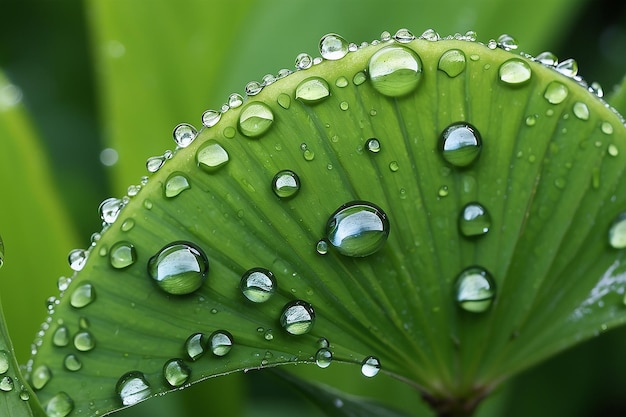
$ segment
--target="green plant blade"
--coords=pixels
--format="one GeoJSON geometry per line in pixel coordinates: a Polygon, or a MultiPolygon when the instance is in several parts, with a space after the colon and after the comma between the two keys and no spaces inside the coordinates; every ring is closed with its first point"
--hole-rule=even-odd
{"type": "Polygon", "coordinates": [[[618,111],[622,114],[626,114],[626,75],[622,80],[607,97],[607,102],[618,111]]]}
{"type": "Polygon", "coordinates": [[[311,66],[305,57],[298,62],[302,69],[271,84],[218,115],[196,137],[183,135],[174,158],[152,161],[157,165],[144,185],[123,200],[109,202],[102,219],[110,223],[89,253],[55,310],[32,365],[31,376],[49,368],[53,377],[38,384],[44,404],[63,392],[74,400],[73,416],[109,412],[184,385],[231,372],[294,363],[354,363],[356,377],[384,372],[413,385],[441,414],[467,413],[502,380],[565,348],[624,322],[621,242],[609,243],[609,230],[626,205],[626,186],[621,182],[626,134],[621,118],[576,81],[540,63],[506,50],[506,43],[487,46],[463,37],[441,40],[430,30],[417,40],[406,30],[395,35],[351,53],[344,49],[322,53],[333,58],[311,66]],[[201,356],[205,338],[218,343],[201,356]],[[241,280],[254,272],[257,276],[241,289],[241,280]],[[185,345],[188,340],[201,342],[192,353],[185,345]]]}

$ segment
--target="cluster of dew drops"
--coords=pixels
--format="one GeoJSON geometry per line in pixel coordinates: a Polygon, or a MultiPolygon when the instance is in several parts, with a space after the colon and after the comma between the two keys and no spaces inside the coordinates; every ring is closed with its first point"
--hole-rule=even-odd
{"type": "MultiPolygon", "coordinates": [[[[357,86],[369,80],[377,92],[390,97],[398,97],[410,93],[420,83],[423,67],[420,55],[403,44],[417,39],[409,30],[402,29],[393,34],[382,32],[380,39],[358,45],[348,42],[337,34],[326,34],[320,41],[320,58],[303,53],[296,56],[295,71],[306,70],[326,60],[338,60],[350,53],[371,45],[387,44],[371,56],[367,69],[357,73],[351,81],[357,86]]],[[[390,232],[390,221],[382,208],[369,201],[351,201],[340,206],[328,218],[324,237],[315,243],[316,252],[323,256],[331,249],[346,257],[367,257],[383,249],[390,232]]],[[[166,245],[148,260],[147,273],[159,289],[173,296],[193,293],[203,286],[209,270],[209,260],[201,247],[189,241],[176,241],[166,245]]],[[[247,103],[245,98],[235,92],[219,110],[207,110],[202,115],[203,128],[216,128],[224,112],[242,106],[238,121],[239,133],[249,138],[259,138],[271,128],[275,118],[271,108],[259,100],[247,103]]],[[[478,162],[483,144],[480,132],[469,123],[462,121],[449,126],[440,133],[439,150],[442,157],[452,168],[463,169],[478,162]]],[[[479,266],[470,266],[459,273],[454,286],[455,303],[464,311],[481,314],[490,308],[496,295],[495,280],[487,270],[479,266]]],[[[190,335],[184,343],[187,360],[195,361],[209,351],[216,357],[227,356],[236,342],[228,330],[217,330],[209,335],[199,332],[190,335]]],[[[271,271],[261,266],[245,271],[240,280],[240,291],[249,302],[262,303],[270,299],[277,289],[277,279],[271,271]]],[[[315,307],[306,301],[298,299],[287,303],[282,310],[279,321],[284,331],[295,336],[308,333],[315,324],[315,307]]],[[[491,226],[491,218],[487,208],[477,201],[463,206],[458,216],[459,233],[469,239],[478,239],[488,233],[491,226]]],[[[152,395],[153,390],[146,376],[141,371],[131,371],[120,377],[115,390],[122,405],[132,405],[152,395]]],[[[149,173],[156,173],[180,149],[189,146],[199,133],[191,124],[181,123],[173,131],[176,149],[148,159],[145,165],[149,173]]],[[[199,168],[210,173],[217,171],[231,160],[228,153],[216,140],[207,140],[196,151],[196,162],[199,168]]],[[[95,342],[86,319],[81,319],[80,331],[72,337],[67,326],[60,325],[52,335],[55,346],[66,346],[72,342],[80,353],[94,349],[95,342]]],[[[576,81],[600,98],[604,95],[601,88],[596,82],[588,86],[577,74],[577,63],[571,59],[561,62],[549,51],[535,57],[523,56],[552,68],[576,81]]],[[[505,62],[499,67],[498,78],[504,85],[516,88],[528,82],[533,73],[526,60],[514,57],[505,62]]],[[[149,180],[145,175],[139,185],[130,186],[126,197],[104,199],[99,208],[104,230],[116,221],[123,209],[149,180]]],[[[330,85],[322,77],[310,77],[300,82],[295,91],[294,98],[306,104],[321,102],[330,95],[330,85]]],[[[273,176],[271,188],[279,199],[293,199],[300,191],[301,181],[296,172],[282,169],[273,176]]],[[[191,369],[184,359],[174,358],[163,364],[163,378],[171,388],[183,387],[190,381],[191,369]]],[[[99,255],[108,256],[112,268],[125,269],[136,262],[135,248],[130,242],[120,241],[99,255]]],[[[452,78],[464,73],[467,56],[460,49],[450,49],[441,56],[437,68],[452,78]]],[[[181,172],[174,172],[164,181],[163,198],[173,199],[191,187],[189,179],[181,172]]],[[[87,306],[96,298],[93,284],[86,282],[75,288],[70,296],[70,304],[77,309],[87,306]]],[[[616,218],[609,230],[609,244],[615,248],[626,248],[626,212],[616,218]]],[[[66,417],[73,409],[73,400],[61,391],[46,404],[47,413],[66,417]]],[[[283,69],[276,76],[269,74],[244,86],[247,98],[256,95],[265,87],[291,74],[293,70],[283,69]]],[[[94,233],[90,249],[74,249],[69,255],[70,268],[80,272],[101,234],[94,233]]],[[[566,100],[569,89],[563,84],[553,80],[546,89],[543,97],[552,105],[566,100]]],[[[314,359],[318,366],[325,368],[331,364],[333,356],[328,340],[320,338],[314,359]]],[[[50,369],[43,364],[29,371],[34,390],[42,389],[51,378],[50,369]]],[[[474,31],[442,38],[430,28],[418,38],[429,41],[449,39],[477,42],[474,31]]],[[[367,356],[361,363],[362,375],[374,377],[382,367],[377,357],[367,356]]],[[[497,40],[488,41],[487,47],[493,49],[516,50],[517,42],[511,36],[503,35],[497,40]]],[[[65,369],[75,372],[82,368],[80,358],[73,353],[64,358],[65,369]]],[[[368,138],[363,147],[374,156],[385,144],[377,138],[368,138]]],[[[583,102],[575,102],[572,113],[581,120],[589,119],[589,109],[583,102]]],[[[277,97],[278,104],[287,110],[292,98],[283,93],[277,97]]],[[[315,154],[303,143],[300,148],[306,161],[314,160],[315,154]]],[[[44,324],[33,349],[33,354],[50,324],[50,319],[44,324]]],[[[61,293],[68,288],[71,278],[61,277],[58,284],[61,293]]],[[[135,224],[131,218],[121,222],[121,230],[129,231],[135,224]]],[[[234,127],[228,126],[223,129],[224,137],[231,138],[237,133],[234,127]]],[[[347,78],[339,77],[334,84],[340,89],[350,84],[347,78]]],[[[47,305],[51,313],[60,300],[51,297],[47,305]]],[[[605,121],[601,130],[608,135],[613,133],[613,127],[605,121]]],[[[532,114],[524,122],[533,127],[537,116],[532,114]]],[[[443,187],[436,191],[441,199],[447,195],[447,189],[443,187]]],[[[6,372],[0,351],[0,375],[6,372]]],[[[152,202],[146,198],[143,204],[146,209],[152,209],[152,202]]],[[[389,167],[392,172],[398,171],[397,163],[392,162],[389,167]]],[[[265,332],[265,340],[272,340],[272,332],[265,332]]],[[[615,156],[618,149],[609,147],[609,153],[615,156]]],[[[341,103],[341,110],[347,110],[347,103],[341,103]]],[[[468,58],[475,61],[480,57],[472,55],[468,58]]]]}

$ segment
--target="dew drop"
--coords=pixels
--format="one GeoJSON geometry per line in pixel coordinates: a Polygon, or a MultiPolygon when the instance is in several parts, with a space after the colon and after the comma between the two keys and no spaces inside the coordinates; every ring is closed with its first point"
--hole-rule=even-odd
{"type": "Polygon", "coordinates": [[[449,194],[449,189],[447,185],[442,185],[438,190],[438,196],[442,198],[445,197],[447,197],[449,194]]]}
{"type": "Polygon", "coordinates": [[[300,82],[296,88],[295,93],[295,98],[305,103],[310,104],[316,103],[330,96],[330,88],[326,80],[320,77],[310,77],[300,82]]]}
{"type": "Polygon", "coordinates": [[[345,39],[339,35],[332,33],[323,36],[320,41],[319,48],[322,58],[329,60],[337,60],[342,58],[349,52],[348,47],[349,43],[345,39]]]}
{"type": "Polygon", "coordinates": [[[263,87],[264,86],[260,83],[256,81],[251,81],[247,83],[245,87],[245,91],[247,96],[253,96],[258,94],[262,91],[263,87]]]}
{"type": "Polygon", "coordinates": [[[421,59],[417,53],[407,47],[396,45],[392,45],[381,49],[374,54],[369,60],[368,69],[369,76],[373,86],[378,92],[386,96],[395,97],[403,96],[415,90],[419,84],[421,80],[423,66],[421,59]]]}
{"type": "Polygon", "coordinates": [[[198,149],[196,153],[196,161],[198,166],[204,170],[210,173],[217,171],[221,167],[225,165],[229,160],[229,153],[216,141],[212,139],[202,144],[198,149]]]}
{"type": "Polygon", "coordinates": [[[362,361],[361,366],[361,373],[365,376],[369,378],[376,376],[380,372],[381,366],[379,359],[373,356],[369,356],[362,361]]]}
{"type": "Polygon", "coordinates": [[[240,289],[243,295],[249,300],[256,303],[262,303],[267,301],[275,293],[277,286],[276,280],[274,274],[266,268],[252,268],[244,273],[240,281],[240,289]]]}
{"type": "Polygon", "coordinates": [[[349,84],[349,83],[348,79],[344,76],[341,76],[337,78],[335,82],[335,85],[340,88],[344,88],[348,86],[349,84]]]}
{"type": "Polygon", "coordinates": [[[440,144],[440,148],[443,158],[449,163],[457,167],[466,167],[475,161],[480,154],[482,147],[482,142],[481,137],[477,129],[473,126],[464,122],[459,122],[451,125],[444,129],[441,135],[440,144]]]}
{"type": "Polygon", "coordinates": [[[554,104],[559,104],[563,102],[567,97],[569,92],[567,87],[563,84],[557,81],[553,81],[548,84],[544,93],[544,97],[549,103],[554,104]]]}
{"type": "Polygon", "coordinates": [[[290,170],[282,170],[275,175],[272,181],[272,189],[275,194],[280,198],[284,199],[293,197],[297,194],[300,188],[300,180],[297,174],[290,170]]]}
{"type": "Polygon", "coordinates": [[[518,42],[511,36],[507,34],[504,34],[500,35],[497,41],[499,46],[505,50],[509,51],[510,50],[514,50],[518,48],[518,42]]]}
{"type": "Polygon", "coordinates": [[[190,359],[194,361],[201,357],[206,351],[207,346],[208,342],[205,334],[199,332],[193,334],[189,336],[185,342],[185,350],[190,359]]]}
{"type": "Polygon", "coordinates": [[[240,94],[236,93],[234,93],[229,96],[228,101],[228,107],[232,109],[240,107],[243,103],[243,98],[240,94]]]}
{"type": "Polygon", "coordinates": [[[611,156],[615,157],[619,155],[619,150],[616,145],[612,144],[610,144],[607,149],[608,154],[611,156]]]}
{"type": "Polygon", "coordinates": [[[316,246],[316,250],[318,254],[322,255],[326,255],[328,251],[328,244],[325,240],[321,240],[317,242],[316,246]]]}
{"type": "Polygon", "coordinates": [[[82,330],[75,335],[74,340],[74,346],[78,351],[85,352],[93,350],[95,347],[95,338],[90,332],[86,330],[82,330]]]}
{"type": "Polygon", "coordinates": [[[9,376],[5,376],[1,378],[0,379],[0,391],[7,392],[8,392],[12,391],[14,387],[14,383],[12,378],[9,376]]]}
{"type": "Polygon", "coordinates": [[[534,114],[526,117],[525,122],[525,124],[529,127],[535,126],[538,119],[538,115],[534,114]]]}
{"type": "Polygon", "coordinates": [[[170,359],[164,364],[163,369],[163,375],[168,384],[172,387],[181,387],[189,381],[191,374],[191,368],[181,359],[170,359]]]}
{"type": "Polygon", "coordinates": [[[305,53],[300,53],[302,54],[298,54],[295,61],[295,65],[297,69],[302,70],[310,68],[313,64],[313,60],[311,56],[305,53]]]}
{"type": "Polygon", "coordinates": [[[199,289],[205,281],[209,268],[209,263],[206,255],[201,249],[191,242],[176,241],[165,246],[148,261],[148,271],[150,276],[161,290],[169,294],[178,295],[189,294],[199,289]]]}
{"type": "Polygon", "coordinates": [[[150,396],[152,392],[149,384],[144,374],[137,371],[132,371],[123,375],[118,381],[116,385],[116,392],[123,406],[128,406],[136,404],[150,396]]]}
{"type": "Polygon", "coordinates": [[[272,329],[266,329],[263,336],[265,340],[270,341],[274,338],[272,329]]]}
{"type": "Polygon", "coordinates": [[[353,76],[353,80],[354,85],[358,86],[364,83],[367,79],[367,75],[363,71],[359,71],[353,76]]]}
{"type": "Polygon", "coordinates": [[[555,69],[560,73],[570,78],[576,76],[578,72],[578,65],[575,60],[570,58],[560,63],[556,64],[555,69]]]}
{"type": "Polygon", "coordinates": [[[462,73],[465,69],[466,65],[466,57],[463,51],[456,49],[445,51],[438,62],[438,69],[442,71],[446,74],[451,78],[455,77],[462,73]]]}
{"type": "Polygon", "coordinates": [[[45,412],[48,417],[66,417],[73,411],[74,407],[74,403],[70,396],[64,392],[59,392],[50,399],[45,406],[45,412]]]}
{"type": "Polygon", "coordinates": [[[164,164],[166,160],[166,157],[162,156],[155,156],[148,158],[146,162],[146,167],[148,171],[148,172],[153,173],[157,172],[164,164]]]}
{"type": "Polygon", "coordinates": [[[318,367],[322,368],[326,368],[331,365],[333,355],[331,351],[327,348],[321,348],[316,352],[315,357],[315,361],[318,367]]]}
{"type": "Polygon", "coordinates": [[[74,354],[68,354],[64,359],[64,366],[67,370],[71,372],[75,372],[81,369],[82,367],[82,363],[78,357],[74,354]]]}
{"type": "Polygon", "coordinates": [[[197,131],[192,125],[185,123],[181,123],[174,128],[173,133],[173,138],[175,142],[180,148],[184,148],[191,144],[197,135],[197,131]]]}
{"type": "Polygon", "coordinates": [[[293,335],[301,335],[307,333],[312,329],[315,322],[315,312],[312,305],[302,300],[296,300],[288,303],[283,308],[280,318],[281,326],[289,333],[293,335]]]}
{"type": "Polygon", "coordinates": [[[556,66],[558,63],[558,59],[556,55],[551,52],[547,51],[541,53],[535,57],[535,60],[546,66],[556,66]]]}
{"type": "Polygon", "coordinates": [[[495,297],[495,283],[491,275],[484,269],[476,266],[465,269],[458,277],[455,286],[455,299],[460,308],[468,312],[479,313],[486,311],[491,305],[495,297]]]}
{"type": "Polygon", "coordinates": [[[135,263],[137,257],[136,250],[133,244],[129,242],[125,241],[121,241],[114,244],[111,248],[109,252],[109,261],[112,267],[118,269],[123,269],[128,267],[135,263]]]}
{"type": "Polygon", "coordinates": [[[267,132],[274,120],[274,114],[268,105],[262,102],[255,101],[247,104],[242,110],[239,116],[238,126],[241,133],[245,136],[251,138],[257,138],[267,132]]]}
{"type": "Polygon", "coordinates": [[[438,41],[442,38],[440,36],[434,29],[430,28],[424,31],[420,37],[422,39],[427,40],[432,42],[437,41],[438,41]]]}
{"type": "Polygon", "coordinates": [[[311,161],[315,158],[315,154],[314,151],[310,150],[306,144],[304,142],[300,147],[303,153],[303,156],[306,161],[311,161]]]}
{"type": "Polygon", "coordinates": [[[288,94],[282,93],[278,95],[277,100],[278,104],[284,109],[289,109],[290,107],[291,102],[291,98],[288,94]]]}
{"type": "Polygon", "coordinates": [[[408,43],[414,40],[415,36],[407,29],[405,28],[401,28],[403,29],[400,29],[395,33],[393,37],[397,42],[404,43],[408,43]]]}
{"type": "Polygon", "coordinates": [[[219,330],[212,333],[209,338],[209,346],[213,355],[221,357],[227,355],[231,351],[233,344],[233,338],[231,334],[227,331],[223,330],[219,330]]]}
{"type": "Polygon", "coordinates": [[[30,395],[29,391],[25,388],[23,387],[19,394],[20,399],[24,401],[28,401],[30,399],[30,395]]]}
{"type": "Polygon", "coordinates": [[[34,369],[31,375],[31,381],[32,387],[36,390],[40,390],[50,381],[52,377],[52,373],[49,367],[45,365],[41,365],[34,369]]]}
{"type": "Polygon", "coordinates": [[[70,302],[71,306],[78,309],[85,307],[90,304],[95,300],[96,295],[94,287],[91,283],[84,283],[74,289],[70,298],[70,302]]]}
{"type": "Polygon", "coordinates": [[[364,257],[377,252],[383,247],[388,237],[390,229],[390,223],[382,209],[371,203],[364,201],[353,201],[340,206],[329,218],[326,227],[326,241],[342,255],[353,257],[364,257]]]}
{"type": "Polygon", "coordinates": [[[81,249],[75,249],[70,252],[68,256],[69,265],[72,270],[77,271],[82,270],[87,260],[88,256],[88,251],[81,249]]]}
{"type": "Polygon", "coordinates": [[[221,118],[222,113],[218,111],[214,110],[206,110],[202,115],[202,123],[205,127],[209,128],[214,126],[218,123],[221,118]]]}
{"type": "Polygon", "coordinates": [[[184,191],[191,188],[190,182],[186,175],[181,172],[172,172],[168,177],[165,182],[163,186],[164,196],[167,198],[173,198],[179,195],[184,191]]]}
{"type": "Polygon", "coordinates": [[[120,227],[120,230],[124,232],[128,232],[129,231],[134,227],[135,223],[135,221],[131,218],[127,218],[129,219],[125,219],[120,227]]]}
{"type": "Polygon", "coordinates": [[[622,212],[614,219],[610,226],[608,234],[609,242],[610,246],[616,249],[622,249],[626,248],[626,212],[622,212]]]}
{"type": "Polygon", "coordinates": [[[64,325],[60,325],[53,334],[52,340],[54,345],[58,347],[64,347],[68,345],[70,341],[69,331],[68,327],[64,325]]]}
{"type": "Polygon", "coordinates": [[[467,237],[479,236],[487,233],[491,225],[491,217],[487,210],[479,203],[468,203],[463,209],[460,214],[458,223],[461,234],[467,237]]]}
{"type": "Polygon", "coordinates": [[[610,123],[605,121],[601,125],[601,131],[605,134],[609,135],[613,134],[613,127],[610,123]]]}
{"type": "Polygon", "coordinates": [[[581,120],[588,120],[590,115],[589,109],[587,105],[583,102],[578,101],[574,103],[573,108],[573,112],[576,117],[581,120]]]}
{"type": "Polygon", "coordinates": [[[528,63],[521,59],[517,58],[512,58],[502,64],[499,69],[499,79],[504,83],[512,87],[521,86],[527,83],[531,79],[532,73],[531,69],[528,63]]]}
{"type": "Polygon", "coordinates": [[[347,111],[349,108],[349,103],[345,101],[342,101],[339,106],[342,111],[347,111]]]}
{"type": "Polygon", "coordinates": [[[103,221],[108,224],[112,224],[116,220],[125,204],[122,199],[114,198],[108,198],[100,203],[99,210],[100,216],[103,221]]]}
{"type": "Polygon", "coordinates": [[[228,126],[224,128],[223,133],[224,137],[229,138],[229,139],[234,137],[236,133],[236,129],[235,128],[231,126],[228,126]]]}
{"type": "Polygon", "coordinates": [[[9,369],[10,365],[10,357],[9,353],[5,350],[0,350],[0,375],[2,375],[6,373],[9,369]]]}
{"type": "Polygon", "coordinates": [[[389,163],[389,168],[391,172],[396,172],[399,170],[399,166],[398,162],[394,160],[389,163]]]}

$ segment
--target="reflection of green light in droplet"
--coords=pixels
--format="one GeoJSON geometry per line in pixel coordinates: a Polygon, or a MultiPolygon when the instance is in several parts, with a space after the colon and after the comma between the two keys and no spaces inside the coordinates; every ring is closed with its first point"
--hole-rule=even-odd
{"type": "Polygon", "coordinates": [[[485,312],[491,305],[495,297],[495,283],[489,273],[481,267],[470,267],[463,271],[458,277],[455,286],[455,299],[460,308],[466,311],[476,313],[485,312]]]}
{"type": "Polygon", "coordinates": [[[373,87],[380,93],[386,96],[395,97],[403,96],[415,90],[419,84],[421,80],[423,66],[421,59],[417,53],[411,49],[403,46],[391,45],[378,50],[370,59],[368,69],[368,73],[373,87]]]}

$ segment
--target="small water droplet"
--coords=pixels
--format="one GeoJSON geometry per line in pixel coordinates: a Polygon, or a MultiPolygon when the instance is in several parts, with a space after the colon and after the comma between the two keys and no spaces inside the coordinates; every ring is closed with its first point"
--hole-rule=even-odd
{"type": "Polygon", "coordinates": [[[213,355],[221,357],[227,355],[231,351],[233,344],[233,338],[231,334],[227,331],[223,330],[219,330],[212,333],[209,338],[209,346],[213,355]]]}
{"type": "Polygon", "coordinates": [[[166,157],[162,156],[152,156],[154,157],[149,157],[146,162],[146,167],[148,171],[148,172],[153,173],[157,172],[164,164],[166,160],[166,157]]]}
{"type": "Polygon", "coordinates": [[[77,271],[82,270],[87,260],[88,256],[88,251],[81,249],[75,249],[70,252],[68,256],[69,265],[72,270],[77,271]]]}
{"type": "Polygon", "coordinates": [[[74,354],[68,354],[64,359],[64,365],[67,370],[71,372],[75,372],[81,369],[82,367],[82,363],[78,357],[74,354]]]}
{"type": "Polygon", "coordinates": [[[343,255],[353,257],[365,257],[377,252],[384,246],[390,231],[390,225],[386,215],[383,210],[371,203],[364,201],[353,201],[340,206],[329,218],[326,227],[326,241],[343,255]]]}
{"type": "Polygon", "coordinates": [[[116,392],[123,406],[127,406],[134,405],[147,398],[152,394],[150,386],[144,374],[138,371],[132,371],[123,375],[118,381],[116,385],[116,392]]]}
{"type": "Polygon", "coordinates": [[[587,105],[582,102],[578,101],[574,103],[573,108],[573,112],[576,117],[581,120],[588,120],[590,115],[589,109],[587,105]]]}
{"type": "Polygon", "coordinates": [[[415,36],[407,29],[405,28],[401,28],[403,29],[400,29],[395,33],[393,37],[397,42],[402,43],[408,43],[414,40],[415,36]]]}
{"type": "Polygon", "coordinates": [[[319,48],[322,58],[329,60],[337,60],[343,58],[348,52],[348,47],[349,43],[342,37],[338,34],[330,33],[322,37],[320,41],[319,48]]]}
{"type": "Polygon", "coordinates": [[[85,307],[90,304],[95,300],[96,296],[95,289],[91,283],[84,283],[79,286],[75,288],[71,295],[70,299],[70,303],[72,307],[79,309],[85,307]]]}
{"type": "Polygon", "coordinates": [[[191,368],[181,359],[170,359],[164,364],[163,369],[163,375],[168,384],[172,387],[181,387],[189,381],[191,374],[191,368]]]}
{"type": "Polygon", "coordinates": [[[463,51],[456,49],[445,51],[438,62],[438,69],[442,71],[450,77],[453,78],[459,75],[465,70],[466,66],[466,57],[463,51]]]}
{"type": "Polygon", "coordinates": [[[281,326],[289,333],[293,335],[301,335],[307,333],[312,329],[315,322],[315,312],[312,305],[302,300],[296,300],[288,303],[283,308],[280,318],[281,326]]]}
{"type": "Polygon", "coordinates": [[[292,197],[297,194],[300,188],[300,182],[299,178],[296,173],[290,170],[282,170],[275,175],[272,181],[272,189],[275,194],[280,198],[286,199],[292,197]]]}
{"type": "Polygon", "coordinates": [[[442,185],[438,190],[438,196],[442,198],[445,197],[447,197],[449,193],[449,189],[447,185],[442,185]]]}
{"type": "Polygon", "coordinates": [[[455,299],[460,308],[468,312],[479,313],[486,311],[491,305],[495,297],[496,292],[495,287],[495,283],[491,275],[484,269],[476,266],[465,269],[458,277],[455,286],[455,299]]]}
{"type": "Polygon", "coordinates": [[[70,396],[64,392],[59,392],[50,399],[45,406],[45,412],[48,417],[67,417],[73,411],[74,407],[74,403],[70,396]]]}
{"type": "Polygon", "coordinates": [[[559,104],[563,102],[567,97],[569,92],[567,87],[563,84],[557,81],[553,81],[548,84],[544,93],[544,97],[549,103],[554,104],[559,104]]]}
{"type": "Polygon", "coordinates": [[[571,78],[577,75],[578,71],[578,65],[575,60],[570,58],[555,65],[555,70],[566,76],[571,78]]]}
{"type": "Polygon", "coordinates": [[[5,350],[0,350],[0,375],[2,375],[6,373],[9,369],[10,365],[10,354],[5,350]]]}
{"type": "Polygon", "coordinates": [[[365,143],[365,147],[369,152],[373,153],[377,153],[380,151],[381,147],[380,141],[376,138],[369,138],[365,143]]]}
{"type": "Polygon", "coordinates": [[[122,269],[130,266],[136,261],[137,257],[136,250],[134,246],[129,242],[125,241],[121,241],[114,244],[111,248],[109,252],[109,260],[112,267],[118,269],[122,269]]]}
{"type": "Polygon", "coordinates": [[[608,154],[611,156],[615,157],[619,155],[619,150],[616,145],[612,144],[610,144],[607,149],[608,154]]]}
{"type": "Polygon", "coordinates": [[[263,87],[264,86],[260,83],[256,81],[251,81],[246,84],[245,88],[245,92],[247,96],[253,96],[258,94],[262,91],[263,87]]]}
{"type": "Polygon", "coordinates": [[[33,370],[31,376],[31,383],[32,387],[36,390],[40,390],[50,381],[52,377],[52,373],[49,367],[45,365],[40,365],[33,370]]]}
{"type": "Polygon", "coordinates": [[[481,137],[477,129],[473,126],[464,122],[459,122],[449,126],[442,132],[440,142],[440,148],[444,159],[449,163],[457,167],[466,167],[475,161],[478,157],[482,149],[482,142],[481,137]]]}
{"type": "Polygon", "coordinates": [[[191,188],[191,185],[186,175],[181,172],[176,171],[170,174],[163,185],[163,190],[165,198],[173,198],[179,195],[184,191],[191,188]]]}
{"type": "Polygon", "coordinates": [[[327,368],[331,364],[333,356],[331,351],[327,348],[320,348],[316,353],[315,357],[315,361],[318,367],[323,368],[327,368]]]}
{"type": "Polygon", "coordinates": [[[53,334],[52,340],[54,345],[58,347],[64,347],[68,345],[70,340],[69,330],[67,326],[63,325],[59,325],[53,334]]]}
{"type": "Polygon", "coordinates": [[[417,53],[407,47],[396,45],[391,45],[377,51],[369,60],[368,69],[369,76],[373,87],[380,93],[386,96],[395,97],[403,96],[415,90],[420,83],[423,67],[421,59],[417,53]]]}
{"type": "Polygon", "coordinates": [[[330,96],[330,88],[326,80],[320,77],[311,77],[300,82],[296,88],[295,93],[295,98],[305,103],[310,104],[316,103],[330,96]]]}
{"type": "Polygon", "coordinates": [[[202,115],[202,123],[205,127],[209,128],[214,126],[218,123],[221,118],[222,113],[218,111],[214,110],[206,110],[202,115]]]}
{"type": "Polygon", "coordinates": [[[391,172],[396,172],[399,170],[399,166],[398,162],[394,160],[389,163],[389,168],[391,172]]]}
{"type": "Polygon", "coordinates": [[[500,35],[497,41],[499,46],[505,50],[509,51],[510,50],[514,50],[518,48],[518,42],[511,36],[507,34],[504,34],[500,35]]]}
{"type": "Polygon", "coordinates": [[[345,101],[342,101],[339,106],[342,111],[347,111],[349,108],[349,103],[345,101]]]}
{"type": "Polygon", "coordinates": [[[125,205],[123,199],[113,198],[110,198],[103,200],[99,207],[99,211],[100,217],[104,222],[108,224],[112,224],[118,217],[120,212],[125,205]]]}
{"type": "Polygon", "coordinates": [[[124,220],[120,228],[121,231],[126,232],[130,231],[130,230],[134,227],[135,223],[134,219],[130,218],[128,218],[124,220]]]}
{"type": "Polygon", "coordinates": [[[236,93],[234,93],[229,96],[227,106],[232,109],[240,107],[243,103],[243,98],[240,94],[236,93]]]}
{"type": "Polygon", "coordinates": [[[467,237],[479,236],[487,233],[491,225],[491,217],[487,210],[479,203],[469,203],[462,209],[459,219],[459,229],[462,234],[467,237]]]}
{"type": "Polygon", "coordinates": [[[193,334],[188,337],[185,343],[185,351],[191,360],[194,361],[201,357],[206,351],[207,346],[208,342],[206,335],[202,333],[198,332],[193,334]]]}
{"type": "Polygon", "coordinates": [[[601,125],[601,131],[605,134],[609,135],[613,134],[613,127],[610,123],[605,121],[601,125]]]}
{"type": "Polygon", "coordinates": [[[7,392],[8,392],[12,391],[14,387],[14,383],[12,378],[9,376],[5,376],[1,378],[0,379],[0,391],[7,392]]]}
{"type": "Polygon", "coordinates": [[[223,133],[224,137],[231,139],[235,136],[236,132],[236,129],[232,126],[229,126],[225,127],[222,133],[223,133]]]}
{"type": "Polygon", "coordinates": [[[535,57],[535,60],[546,66],[548,66],[552,67],[557,65],[558,63],[558,59],[556,55],[551,52],[547,51],[541,53],[535,57]]]}
{"type": "Polygon", "coordinates": [[[502,64],[499,68],[499,79],[504,83],[510,86],[515,87],[524,85],[531,79],[532,73],[530,66],[526,61],[518,58],[512,58],[502,64]]]}
{"type": "Polygon", "coordinates": [[[618,249],[622,249],[626,248],[626,212],[622,212],[614,219],[610,226],[608,234],[609,239],[609,243],[613,248],[618,249]]]}
{"type": "Polygon", "coordinates": [[[291,98],[288,94],[282,93],[278,95],[277,100],[278,104],[283,108],[285,109],[289,109],[290,107],[291,102],[291,98]]]}
{"type": "Polygon", "coordinates": [[[328,243],[324,240],[319,240],[316,245],[316,250],[318,254],[322,255],[326,255],[328,251],[328,243]]]}
{"type": "Polygon", "coordinates": [[[537,114],[533,114],[526,117],[525,122],[526,125],[530,127],[535,126],[538,119],[538,115],[537,114]]]}
{"type": "Polygon", "coordinates": [[[20,399],[24,401],[28,401],[30,399],[30,395],[29,391],[25,388],[22,388],[22,389],[19,394],[20,399]]]}
{"type": "Polygon", "coordinates": [[[367,81],[367,75],[362,71],[358,71],[353,77],[353,81],[354,85],[358,86],[362,84],[366,81],[367,81]]]}
{"type": "Polygon", "coordinates": [[[198,149],[196,153],[196,162],[199,167],[208,172],[213,173],[226,164],[229,160],[229,153],[216,141],[212,139],[202,144],[198,149]]]}
{"type": "Polygon", "coordinates": [[[373,356],[369,356],[364,359],[361,364],[361,372],[364,376],[369,377],[373,377],[377,375],[381,369],[381,365],[379,359],[373,356]]]}
{"type": "Polygon", "coordinates": [[[315,157],[315,153],[311,150],[308,147],[304,142],[300,147],[303,153],[303,156],[306,161],[312,161],[315,157]]]}
{"type": "Polygon", "coordinates": [[[309,68],[313,65],[313,61],[312,57],[308,54],[304,53],[299,53],[296,58],[295,63],[296,68],[300,70],[304,70],[309,68]]]}
{"type": "Polygon", "coordinates": [[[239,116],[238,126],[241,133],[248,138],[257,138],[267,132],[274,120],[274,114],[268,105],[262,102],[255,101],[247,104],[242,110],[239,116]]]}
{"type": "Polygon", "coordinates": [[[270,341],[274,338],[272,329],[268,329],[264,331],[264,335],[263,336],[265,340],[270,341]]]}
{"type": "Polygon", "coordinates": [[[348,86],[349,84],[349,83],[348,79],[344,76],[341,76],[337,78],[335,82],[335,85],[340,88],[344,88],[348,86]]]}
{"type": "Polygon", "coordinates": [[[494,50],[498,47],[498,43],[494,39],[490,39],[487,44],[487,47],[492,50],[494,50]]]}
{"type": "Polygon", "coordinates": [[[151,210],[153,206],[153,204],[151,200],[149,199],[145,199],[143,203],[144,208],[148,209],[146,210],[151,210]]]}
{"type": "Polygon", "coordinates": [[[424,31],[420,37],[420,39],[422,39],[427,40],[432,42],[441,40],[440,36],[434,29],[430,28],[424,31]]]}
{"type": "Polygon", "coordinates": [[[77,333],[74,338],[74,347],[81,352],[85,352],[93,350],[95,347],[95,338],[90,332],[86,330],[82,330],[77,333]]]}
{"type": "Polygon", "coordinates": [[[189,242],[178,241],[169,244],[164,247],[148,261],[148,271],[150,276],[159,288],[168,294],[177,295],[189,294],[199,289],[205,281],[209,268],[209,263],[207,257],[203,251],[193,243],[189,242]]]}
{"type": "Polygon", "coordinates": [[[277,286],[276,280],[274,274],[266,268],[252,268],[244,273],[240,282],[240,288],[244,296],[249,300],[256,303],[261,303],[267,301],[275,293],[277,286]]]}
{"type": "Polygon", "coordinates": [[[185,123],[181,123],[174,128],[173,133],[173,138],[175,142],[180,148],[184,148],[191,144],[197,135],[197,130],[192,125],[185,123]]]}

